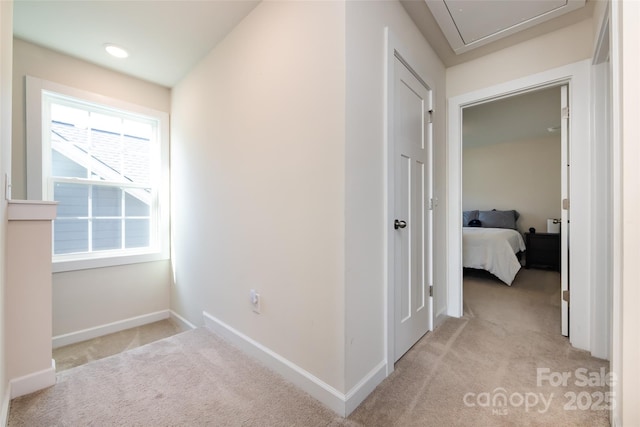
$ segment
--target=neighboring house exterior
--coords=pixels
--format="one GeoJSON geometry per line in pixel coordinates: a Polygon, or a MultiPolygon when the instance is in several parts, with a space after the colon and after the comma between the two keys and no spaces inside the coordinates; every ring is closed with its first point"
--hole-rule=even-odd
{"type": "MultiPolygon", "coordinates": [[[[53,194],[58,204],[58,216],[54,223],[54,255],[106,250],[127,249],[149,246],[150,241],[150,212],[151,195],[149,189],[124,189],[112,186],[90,186],[72,183],[55,182],[53,194]]],[[[51,125],[52,173],[54,177],[73,177],[112,181],[147,182],[149,178],[149,139],[126,135],[120,135],[110,131],[91,129],[90,133],[71,124],[53,121],[51,125]],[[117,156],[109,147],[121,144],[127,148],[123,156],[117,156]]]]}

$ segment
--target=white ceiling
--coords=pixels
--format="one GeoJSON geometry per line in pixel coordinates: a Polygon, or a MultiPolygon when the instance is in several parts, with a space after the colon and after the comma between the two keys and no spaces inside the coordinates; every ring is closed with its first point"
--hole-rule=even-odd
{"type": "MultiPolygon", "coordinates": [[[[258,0],[14,0],[14,34],[20,38],[163,86],[172,87],[208,52],[217,44],[258,4],[258,0]],[[107,56],[102,46],[106,43],[119,44],[128,49],[131,55],[124,61],[107,56]]],[[[424,0],[399,0],[447,67],[479,57],[488,53],[586,19],[593,14],[593,0],[588,0],[586,6],[461,54],[456,54],[447,40],[424,0]]],[[[473,0],[474,14],[468,21],[472,26],[464,36],[471,39],[484,33],[477,23],[492,22],[496,15],[492,0],[473,0]]],[[[498,5],[509,5],[511,15],[517,15],[518,8],[525,6],[522,0],[497,0],[498,5]]],[[[445,0],[426,0],[430,2],[444,2],[445,0]]],[[[565,0],[534,0],[538,2],[565,0]]],[[[446,0],[449,3],[466,0],[446,0]]]]}
{"type": "Polygon", "coordinates": [[[520,0],[516,1],[494,0],[428,0],[427,4],[456,55],[468,51],[562,15],[585,6],[585,0],[520,0]]]}
{"type": "Polygon", "coordinates": [[[185,74],[217,44],[257,5],[260,1],[230,0],[201,1],[181,0],[151,1],[110,1],[86,0],[82,1],[38,0],[14,0],[14,35],[25,40],[149,81],[168,87],[175,85],[185,74]],[[102,47],[106,42],[120,45],[128,50],[131,55],[126,59],[116,59],[107,54],[102,47]]]}
{"type": "Polygon", "coordinates": [[[466,108],[463,111],[463,142],[464,148],[469,148],[501,143],[527,141],[555,137],[559,139],[559,131],[549,132],[548,128],[559,128],[561,116],[560,97],[560,87],[552,87],[466,108]]]}
{"type": "MultiPolygon", "coordinates": [[[[498,32],[501,37],[491,37],[487,40],[475,43],[471,42],[473,48],[456,53],[441,28],[440,24],[433,15],[429,5],[433,3],[444,3],[444,0],[399,0],[416,25],[438,55],[447,68],[485,55],[576,23],[589,18],[593,15],[595,0],[587,0],[585,6],[544,21],[535,22],[533,26],[524,29],[517,27],[518,31],[510,32],[498,32]]],[[[517,16],[520,8],[528,2],[520,0],[471,0],[474,12],[469,15],[468,22],[474,25],[481,25],[485,22],[492,22],[496,19],[501,19],[504,6],[509,5],[509,16],[517,16]]],[[[536,4],[548,0],[534,0],[536,4]]],[[[487,34],[491,30],[485,29],[483,33],[487,34]]],[[[446,0],[448,4],[452,0],[446,0]]],[[[451,24],[442,23],[446,26],[451,24]]]]}

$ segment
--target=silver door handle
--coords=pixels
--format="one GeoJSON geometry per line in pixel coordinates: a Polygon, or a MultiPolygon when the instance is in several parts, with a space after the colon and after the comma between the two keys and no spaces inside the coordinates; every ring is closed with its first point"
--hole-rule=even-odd
{"type": "Polygon", "coordinates": [[[394,222],[394,229],[404,229],[407,225],[406,221],[396,219],[394,222]]]}

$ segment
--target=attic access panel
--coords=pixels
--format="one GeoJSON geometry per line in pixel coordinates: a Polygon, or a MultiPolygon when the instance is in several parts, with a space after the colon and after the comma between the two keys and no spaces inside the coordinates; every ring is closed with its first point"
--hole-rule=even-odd
{"type": "Polygon", "coordinates": [[[577,9],[585,5],[586,0],[425,0],[427,4],[455,53],[459,54],[507,36],[577,9]]]}

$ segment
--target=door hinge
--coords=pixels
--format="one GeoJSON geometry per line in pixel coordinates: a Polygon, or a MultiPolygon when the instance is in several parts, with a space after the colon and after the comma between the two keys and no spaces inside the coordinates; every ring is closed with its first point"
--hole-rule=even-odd
{"type": "Polygon", "coordinates": [[[429,286],[429,296],[432,297],[433,297],[433,286],[431,286],[433,285],[429,286]]]}
{"type": "Polygon", "coordinates": [[[561,115],[562,119],[568,119],[570,116],[570,112],[569,107],[563,107],[561,111],[561,115]]]}
{"type": "Polygon", "coordinates": [[[562,209],[565,210],[569,210],[570,204],[569,199],[566,198],[562,200],[562,209]]]}
{"type": "Polygon", "coordinates": [[[427,118],[427,122],[429,123],[433,123],[433,112],[434,112],[433,110],[429,110],[428,113],[427,118]]]}
{"type": "Polygon", "coordinates": [[[570,291],[568,290],[564,290],[562,293],[562,297],[563,301],[564,301],[568,303],[570,299],[570,291]]]}
{"type": "Polygon", "coordinates": [[[433,210],[434,208],[437,204],[437,200],[434,198],[430,198],[428,202],[428,207],[427,205],[428,210],[433,210]]]}

